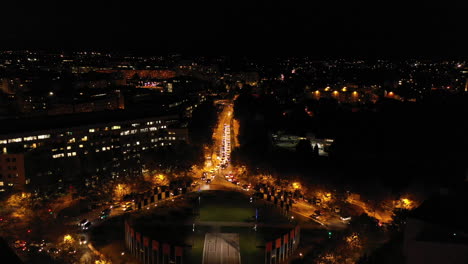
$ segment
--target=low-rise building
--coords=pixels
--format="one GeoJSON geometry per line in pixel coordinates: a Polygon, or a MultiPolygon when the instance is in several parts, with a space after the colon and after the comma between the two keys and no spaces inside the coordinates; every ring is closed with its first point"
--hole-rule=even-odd
{"type": "Polygon", "coordinates": [[[440,263],[463,264],[468,263],[468,226],[465,217],[466,197],[455,197],[444,195],[426,201],[408,217],[404,235],[404,245],[403,250],[407,264],[436,264],[440,263]]]}

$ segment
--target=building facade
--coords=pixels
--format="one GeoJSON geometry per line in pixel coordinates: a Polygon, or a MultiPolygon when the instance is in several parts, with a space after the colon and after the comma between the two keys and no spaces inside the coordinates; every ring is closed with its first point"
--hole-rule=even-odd
{"type": "Polygon", "coordinates": [[[187,141],[187,133],[182,129],[167,129],[166,121],[175,119],[171,116],[164,116],[160,117],[149,117],[120,121],[96,123],[65,127],[65,126],[47,130],[33,130],[29,132],[0,133],[0,192],[11,190],[24,190],[29,184],[31,188],[49,187],[64,188],[68,185],[84,184],[88,185],[103,177],[116,178],[141,174],[140,156],[142,152],[156,148],[171,145],[178,141],[187,141]]]}

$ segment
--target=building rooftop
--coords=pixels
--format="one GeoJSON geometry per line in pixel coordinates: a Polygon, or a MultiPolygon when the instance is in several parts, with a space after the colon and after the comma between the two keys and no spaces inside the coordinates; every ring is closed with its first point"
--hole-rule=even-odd
{"type": "Polygon", "coordinates": [[[2,259],[2,263],[15,264],[21,264],[23,263],[20,259],[8,245],[6,241],[1,237],[0,238],[0,255],[2,259]]]}
{"type": "Polygon", "coordinates": [[[2,126],[0,126],[0,135],[38,131],[54,129],[67,128],[106,123],[112,123],[121,122],[129,120],[141,119],[154,117],[171,118],[168,113],[164,113],[152,111],[140,111],[118,110],[114,110],[112,111],[106,111],[86,113],[82,113],[56,116],[52,116],[28,118],[8,119],[1,120],[2,126]]]}
{"type": "Polygon", "coordinates": [[[416,209],[412,212],[411,217],[421,220],[428,223],[454,229],[461,230],[468,233],[468,223],[466,220],[466,206],[468,203],[468,195],[449,195],[432,197],[424,202],[416,209]]]}

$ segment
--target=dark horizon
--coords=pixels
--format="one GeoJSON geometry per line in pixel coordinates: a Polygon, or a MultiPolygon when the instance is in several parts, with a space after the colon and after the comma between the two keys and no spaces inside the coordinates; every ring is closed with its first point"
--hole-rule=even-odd
{"type": "Polygon", "coordinates": [[[463,4],[443,5],[417,4],[377,6],[352,3],[336,5],[323,3],[308,5],[281,4],[264,1],[244,2],[238,1],[234,3],[160,3],[156,6],[136,2],[128,3],[95,3],[91,5],[82,4],[72,7],[39,3],[30,4],[26,7],[16,3],[11,3],[4,7],[5,15],[0,19],[3,38],[0,48],[7,49],[61,49],[70,50],[99,49],[150,55],[177,53],[193,55],[241,55],[267,57],[279,55],[291,56],[372,58],[467,58],[464,43],[466,39],[463,18],[468,10],[463,4]]]}

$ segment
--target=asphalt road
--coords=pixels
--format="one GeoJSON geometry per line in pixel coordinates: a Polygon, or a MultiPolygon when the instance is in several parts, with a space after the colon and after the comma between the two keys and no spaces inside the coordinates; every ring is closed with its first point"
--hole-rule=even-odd
{"type": "Polygon", "coordinates": [[[240,262],[239,234],[235,233],[208,233],[205,235],[205,239],[203,255],[203,264],[239,264],[240,262]]]}

